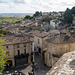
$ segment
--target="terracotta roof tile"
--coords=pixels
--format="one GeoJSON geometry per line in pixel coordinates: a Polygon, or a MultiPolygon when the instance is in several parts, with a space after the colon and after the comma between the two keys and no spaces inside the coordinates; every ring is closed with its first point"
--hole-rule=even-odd
{"type": "Polygon", "coordinates": [[[33,40],[30,40],[30,38],[26,36],[25,37],[19,36],[4,36],[6,37],[1,37],[1,38],[6,40],[6,42],[2,44],[11,44],[22,43],[29,42],[33,40]]]}
{"type": "Polygon", "coordinates": [[[48,36],[49,33],[47,32],[41,32],[37,30],[29,32],[31,34],[41,38],[48,36]]]}

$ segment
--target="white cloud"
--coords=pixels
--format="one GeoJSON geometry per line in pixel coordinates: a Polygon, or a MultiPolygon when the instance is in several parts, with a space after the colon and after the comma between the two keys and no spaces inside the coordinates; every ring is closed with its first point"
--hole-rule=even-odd
{"type": "Polygon", "coordinates": [[[21,4],[26,2],[23,0],[14,0],[11,2],[16,3],[18,3],[21,4]]]}
{"type": "Polygon", "coordinates": [[[25,13],[24,12],[28,13],[38,11],[62,11],[66,9],[68,6],[68,8],[72,8],[75,4],[75,0],[0,0],[0,5],[0,12],[19,12],[23,13],[21,12],[25,13]],[[1,2],[5,2],[3,3],[1,3],[1,2]],[[2,9],[3,9],[3,10],[2,11],[2,9]]]}

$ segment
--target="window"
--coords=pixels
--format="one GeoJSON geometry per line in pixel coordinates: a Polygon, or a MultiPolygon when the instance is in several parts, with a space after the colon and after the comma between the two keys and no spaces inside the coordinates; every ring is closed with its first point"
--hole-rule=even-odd
{"type": "Polygon", "coordinates": [[[17,55],[20,55],[20,50],[17,50],[17,55]]]}
{"type": "Polygon", "coordinates": [[[19,46],[16,47],[19,48],[19,46]]]}
{"type": "Polygon", "coordinates": [[[5,47],[8,48],[8,46],[5,47]]]}
{"type": "Polygon", "coordinates": [[[26,49],[24,49],[24,54],[26,54],[26,49]]]}
{"type": "Polygon", "coordinates": [[[9,51],[7,51],[6,54],[7,55],[9,56],[9,51]]]}
{"type": "Polygon", "coordinates": [[[25,43],[24,46],[25,47],[26,47],[25,43]]]}

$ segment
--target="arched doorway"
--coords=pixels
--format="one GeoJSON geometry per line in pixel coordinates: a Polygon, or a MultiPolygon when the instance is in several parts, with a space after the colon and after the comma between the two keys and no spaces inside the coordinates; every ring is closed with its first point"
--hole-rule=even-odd
{"type": "Polygon", "coordinates": [[[5,67],[8,68],[8,67],[12,67],[12,61],[11,60],[7,60],[5,64],[5,67]]]}

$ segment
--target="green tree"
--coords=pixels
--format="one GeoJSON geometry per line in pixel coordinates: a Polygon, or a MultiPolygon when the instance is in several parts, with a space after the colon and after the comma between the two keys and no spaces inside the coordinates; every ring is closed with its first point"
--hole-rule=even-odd
{"type": "Polygon", "coordinates": [[[33,13],[33,17],[41,16],[42,14],[42,12],[36,11],[34,15],[33,13]]]}
{"type": "Polygon", "coordinates": [[[72,14],[74,14],[75,16],[75,5],[71,10],[72,14]]]}
{"type": "MultiPolygon", "coordinates": [[[[4,52],[4,47],[0,45],[0,72],[2,72],[4,68],[6,60],[5,62],[6,52],[5,50],[4,52]]],[[[4,40],[0,39],[0,44],[4,42],[4,40]]]]}
{"type": "Polygon", "coordinates": [[[53,19],[49,17],[45,17],[45,18],[41,20],[44,22],[51,22],[49,21],[53,19]]]}
{"type": "Polygon", "coordinates": [[[72,23],[73,17],[70,9],[67,8],[64,14],[64,23],[72,23]]]}
{"type": "Polygon", "coordinates": [[[33,19],[33,17],[29,15],[27,15],[23,18],[26,19],[33,19]]]}
{"type": "Polygon", "coordinates": [[[0,36],[5,35],[9,34],[5,31],[3,30],[2,30],[0,30],[0,36]]]}

